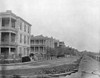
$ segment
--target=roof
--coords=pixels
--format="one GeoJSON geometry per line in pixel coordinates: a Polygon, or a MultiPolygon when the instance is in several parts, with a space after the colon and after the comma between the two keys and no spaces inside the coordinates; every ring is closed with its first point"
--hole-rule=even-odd
{"type": "Polygon", "coordinates": [[[33,36],[32,34],[31,39],[32,40],[38,39],[38,40],[42,39],[47,40],[51,40],[52,41],[53,39],[54,42],[58,42],[60,41],[53,38],[54,37],[49,37],[41,35],[33,36]]]}
{"type": "Polygon", "coordinates": [[[42,36],[44,35],[40,35],[34,36],[32,34],[31,39],[31,40],[34,39],[47,39],[47,37],[42,36]]]}
{"type": "Polygon", "coordinates": [[[1,15],[9,14],[23,21],[29,25],[32,26],[31,24],[26,21],[22,18],[11,12],[13,11],[10,10],[5,11],[7,12],[0,12],[0,16],[1,15]]]}

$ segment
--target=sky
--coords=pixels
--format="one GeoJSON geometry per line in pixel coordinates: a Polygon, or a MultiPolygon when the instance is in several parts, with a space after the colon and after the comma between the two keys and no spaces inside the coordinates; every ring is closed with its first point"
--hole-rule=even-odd
{"type": "Polygon", "coordinates": [[[99,52],[100,48],[100,0],[0,0],[0,12],[8,10],[12,10],[12,12],[16,14],[16,15],[21,17],[27,21],[31,24],[32,24],[31,30],[31,34],[35,35],[39,35],[43,34],[45,36],[53,37],[62,41],[64,41],[67,46],[70,46],[77,49],[81,51],[84,50],[86,50],[94,52],[99,52]]]}

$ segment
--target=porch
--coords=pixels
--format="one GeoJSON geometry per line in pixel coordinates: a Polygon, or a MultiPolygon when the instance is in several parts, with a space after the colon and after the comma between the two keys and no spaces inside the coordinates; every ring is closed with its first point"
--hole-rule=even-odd
{"type": "Polygon", "coordinates": [[[0,54],[1,56],[5,56],[5,60],[6,59],[10,58],[8,59],[14,59],[16,56],[16,50],[17,52],[16,47],[0,47],[0,54]]]}
{"type": "Polygon", "coordinates": [[[5,45],[3,44],[8,45],[6,44],[11,45],[16,43],[16,33],[8,32],[1,32],[1,44],[3,45],[5,45]]]}

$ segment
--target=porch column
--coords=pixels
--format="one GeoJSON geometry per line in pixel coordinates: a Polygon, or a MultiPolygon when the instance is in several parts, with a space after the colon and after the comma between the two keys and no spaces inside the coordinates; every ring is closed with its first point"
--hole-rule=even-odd
{"type": "Polygon", "coordinates": [[[42,54],[43,52],[43,47],[41,48],[42,50],[42,54]]]}
{"type": "Polygon", "coordinates": [[[35,51],[35,47],[33,47],[33,54],[35,51]]]}
{"type": "Polygon", "coordinates": [[[37,48],[39,47],[36,47],[36,51],[37,53],[39,49],[37,48]]]}
{"type": "Polygon", "coordinates": [[[43,54],[44,52],[44,46],[43,48],[43,54]]]}
{"type": "Polygon", "coordinates": [[[27,55],[29,55],[30,54],[29,47],[27,47],[27,55]]]}
{"type": "Polygon", "coordinates": [[[38,40],[38,44],[40,45],[40,40],[38,40]]]}
{"type": "Polygon", "coordinates": [[[11,52],[11,47],[7,47],[9,48],[9,55],[11,52]]]}
{"type": "Polygon", "coordinates": [[[0,56],[1,54],[1,46],[0,48],[0,56]]]}
{"type": "Polygon", "coordinates": [[[1,42],[1,31],[0,33],[0,44],[1,42]]]}
{"type": "Polygon", "coordinates": [[[46,52],[46,47],[43,47],[43,52],[46,52]]]}
{"type": "Polygon", "coordinates": [[[15,54],[14,52],[15,56],[17,56],[18,52],[18,47],[15,47],[15,54]]]}
{"type": "Polygon", "coordinates": [[[9,27],[11,27],[11,17],[9,17],[9,27]]]}
{"type": "Polygon", "coordinates": [[[43,40],[43,44],[45,45],[46,40],[43,40]]]}
{"type": "Polygon", "coordinates": [[[35,45],[34,47],[34,52],[36,52],[35,45]]]}
{"type": "Polygon", "coordinates": [[[11,42],[11,33],[9,31],[9,42],[11,42]]]}
{"type": "Polygon", "coordinates": [[[38,51],[40,54],[40,47],[38,47],[38,51]]]}

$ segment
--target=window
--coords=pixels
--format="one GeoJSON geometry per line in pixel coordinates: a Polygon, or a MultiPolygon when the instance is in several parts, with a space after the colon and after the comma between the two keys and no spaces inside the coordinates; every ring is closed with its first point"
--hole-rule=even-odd
{"type": "Polygon", "coordinates": [[[27,44],[29,44],[29,36],[27,36],[27,44]]]}
{"type": "Polygon", "coordinates": [[[20,55],[22,52],[22,47],[18,48],[20,49],[20,55]]]}
{"type": "Polygon", "coordinates": [[[26,36],[24,34],[24,44],[26,44],[26,36]]]}
{"type": "Polygon", "coordinates": [[[35,41],[33,40],[31,40],[31,44],[34,44],[35,41]]]}
{"type": "Polygon", "coordinates": [[[27,55],[31,54],[29,52],[29,47],[27,47],[27,55]]]}
{"type": "Polygon", "coordinates": [[[24,30],[26,33],[26,25],[24,23],[24,30]]]}
{"type": "Polygon", "coordinates": [[[38,47],[35,47],[35,51],[37,52],[38,51],[38,47]]]}
{"type": "Polygon", "coordinates": [[[36,40],[36,44],[39,44],[39,40],[36,40]]]}
{"type": "Polygon", "coordinates": [[[24,55],[26,55],[26,48],[24,48],[24,55]]]}
{"type": "Polygon", "coordinates": [[[11,27],[14,28],[15,28],[15,24],[16,20],[11,18],[11,27]]]}
{"type": "Polygon", "coordinates": [[[22,43],[22,34],[20,34],[20,43],[22,43]]]}
{"type": "Polygon", "coordinates": [[[22,30],[22,22],[20,22],[20,30],[22,30]]]}
{"type": "Polygon", "coordinates": [[[9,33],[5,32],[2,32],[1,35],[1,41],[4,42],[9,42],[9,33]]]}
{"type": "Polygon", "coordinates": [[[28,33],[30,33],[30,27],[28,25],[28,33]]]}
{"type": "Polygon", "coordinates": [[[43,47],[40,47],[40,51],[43,52],[43,47]]]}
{"type": "Polygon", "coordinates": [[[29,35],[28,39],[29,45],[30,43],[30,37],[29,35]]]}
{"type": "Polygon", "coordinates": [[[5,26],[9,26],[10,18],[2,18],[2,26],[4,27],[5,26]]]}
{"type": "Polygon", "coordinates": [[[16,40],[16,35],[12,33],[11,34],[11,42],[15,42],[16,40]]]}

